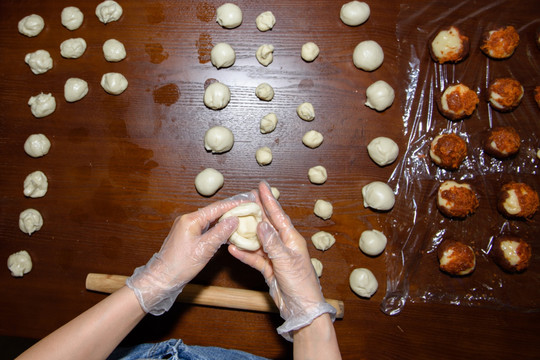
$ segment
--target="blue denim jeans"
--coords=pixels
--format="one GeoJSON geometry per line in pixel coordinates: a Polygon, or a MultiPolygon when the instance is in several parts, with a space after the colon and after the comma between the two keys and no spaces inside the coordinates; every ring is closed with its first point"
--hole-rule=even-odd
{"type": "Polygon", "coordinates": [[[129,348],[117,348],[108,358],[108,360],[154,360],[159,359],[182,360],[269,360],[242,351],[232,350],[216,347],[188,346],[181,340],[172,339],[164,342],[152,344],[143,344],[129,348]]]}

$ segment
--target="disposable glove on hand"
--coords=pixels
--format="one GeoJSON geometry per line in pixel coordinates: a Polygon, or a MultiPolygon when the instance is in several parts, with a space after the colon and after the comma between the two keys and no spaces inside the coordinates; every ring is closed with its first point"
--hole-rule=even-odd
{"type": "Polygon", "coordinates": [[[136,269],[131,277],[127,279],[126,285],[134,291],[143,310],[154,315],[160,315],[169,310],[177,297],[183,289],[205,266],[222,244],[226,242],[238,226],[238,219],[233,217],[217,223],[214,227],[208,230],[209,225],[228,211],[244,202],[255,201],[255,193],[247,193],[214,203],[195,212],[181,216],[175,220],[171,230],[158,253],[154,254],[147,264],[136,269]]]}
{"type": "Polygon", "coordinates": [[[308,325],[316,318],[325,313],[329,313],[333,322],[336,312],[335,308],[325,301],[318,279],[312,266],[305,239],[297,232],[277,201],[272,195],[268,184],[262,183],[259,187],[259,195],[260,203],[266,214],[266,220],[260,223],[258,227],[258,236],[264,249],[253,252],[243,251],[232,245],[228,248],[233,256],[260,271],[263,275],[269,287],[271,295],[280,311],[280,315],[286,321],[276,330],[287,340],[292,341],[292,332],[308,325]]]}

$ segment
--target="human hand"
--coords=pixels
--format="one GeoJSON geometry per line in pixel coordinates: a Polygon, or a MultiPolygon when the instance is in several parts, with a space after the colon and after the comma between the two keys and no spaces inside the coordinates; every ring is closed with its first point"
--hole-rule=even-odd
{"type": "Polygon", "coordinates": [[[131,277],[127,279],[126,285],[134,291],[144,311],[158,316],[169,310],[176,298],[187,284],[203,269],[219,248],[223,244],[227,241],[238,225],[238,219],[234,217],[226,219],[218,223],[212,228],[208,229],[209,225],[216,220],[226,212],[244,202],[255,201],[255,193],[247,193],[214,203],[195,212],[178,217],[175,221],[159,252],[153,255],[147,264],[136,269],[131,277]]]}
{"type": "Polygon", "coordinates": [[[262,182],[259,186],[259,203],[264,210],[263,214],[264,220],[259,225],[257,231],[263,248],[255,252],[242,251],[233,245],[229,245],[229,252],[241,261],[260,271],[269,287],[270,293],[276,304],[285,323],[278,328],[278,332],[288,340],[292,340],[291,331],[299,329],[309,324],[316,318],[325,313],[329,313],[333,320],[337,311],[325,301],[316,275],[310,260],[306,242],[302,235],[295,229],[290,220],[272,194],[269,185],[262,182]]]}

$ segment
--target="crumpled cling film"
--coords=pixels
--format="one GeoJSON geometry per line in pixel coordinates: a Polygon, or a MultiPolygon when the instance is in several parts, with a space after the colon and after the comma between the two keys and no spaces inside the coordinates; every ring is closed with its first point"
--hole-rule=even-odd
{"type": "Polygon", "coordinates": [[[511,180],[527,183],[540,193],[539,160],[536,153],[540,146],[540,110],[534,100],[534,87],[540,84],[540,51],[535,42],[535,35],[540,25],[540,2],[524,1],[517,4],[512,1],[468,1],[458,2],[434,1],[401,5],[396,31],[402,70],[406,69],[406,76],[401,83],[406,96],[403,105],[403,130],[408,142],[401,161],[388,181],[397,194],[395,207],[389,214],[386,233],[392,234],[387,249],[387,292],[381,304],[381,310],[388,315],[398,314],[408,301],[516,309],[524,311],[540,311],[540,212],[531,220],[507,220],[496,210],[496,195],[501,185],[511,180]],[[470,182],[478,195],[480,206],[474,214],[463,220],[446,219],[436,208],[436,197],[439,184],[448,179],[470,182]],[[532,247],[532,256],[529,268],[524,273],[510,274],[503,272],[492,260],[489,254],[494,237],[504,232],[524,237],[532,247]],[[458,64],[438,64],[431,60],[428,48],[428,40],[442,28],[451,25],[457,25],[470,39],[470,55],[458,64]],[[438,112],[436,104],[437,94],[450,84],[457,82],[465,83],[479,95],[480,103],[471,117],[460,121],[449,121],[438,112]],[[474,248],[477,260],[476,269],[470,276],[452,277],[438,270],[437,247],[445,236],[465,242],[474,248]],[[441,132],[455,132],[466,140],[468,147],[468,156],[458,170],[453,172],[440,169],[429,158],[430,141],[441,132]],[[493,23],[514,26],[520,35],[520,44],[511,58],[504,60],[489,60],[479,49],[483,31],[493,23]],[[514,158],[502,161],[490,157],[481,149],[485,131],[491,127],[509,125],[516,128],[522,140],[519,154],[514,158]],[[524,86],[525,94],[519,107],[510,113],[500,113],[491,109],[486,100],[487,87],[495,77],[514,77],[524,86]]]}

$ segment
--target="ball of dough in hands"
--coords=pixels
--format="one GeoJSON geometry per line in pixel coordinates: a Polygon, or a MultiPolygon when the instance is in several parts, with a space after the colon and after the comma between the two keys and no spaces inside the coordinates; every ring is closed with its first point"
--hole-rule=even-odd
{"type": "Polygon", "coordinates": [[[74,59],[81,57],[85,51],[87,47],[86,41],[82,38],[73,38],[65,40],[61,43],[60,48],[61,56],[65,58],[69,58],[74,59]]]}
{"type": "Polygon", "coordinates": [[[372,272],[368,269],[364,268],[357,268],[352,271],[349,277],[349,281],[351,289],[358,295],[362,297],[369,298],[377,291],[378,287],[378,283],[375,277],[372,272]]]}
{"type": "Polygon", "coordinates": [[[39,171],[34,171],[27,176],[24,181],[23,187],[23,191],[24,195],[28,197],[35,198],[43,197],[47,193],[48,187],[48,180],[46,176],[43,172],[39,171]]]}
{"type": "Polygon", "coordinates": [[[204,143],[205,149],[214,153],[223,153],[229,151],[232,147],[234,143],[234,136],[231,130],[223,126],[215,126],[206,131],[204,139],[204,143]]]}
{"type": "Polygon", "coordinates": [[[221,26],[228,29],[232,29],[237,27],[241,25],[243,18],[242,10],[237,5],[230,3],[225,3],[217,8],[216,13],[216,22],[221,26]]]}
{"type": "Polygon", "coordinates": [[[203,100],[205,105],[209,108],[215,110],[219,110],[225,108],[228,104],[230,100],[231,95],[230,90],[226,85],[219,82],[214,82],[209,85],[205,90],[204,96],[203,100]]]}
{"type": "Polygon", "coordinates": [[[64,86],[64,97],[67,102],[75,102],[80,100],[87,95],[88,91],[88,84],[85,80],[78,78],[69,78],[66,82],[64,86]]]}
{"type": "Polygon", "coordinates": [[[68,6],[63,9],[61,15],[61,22],[63,26],[70,30],[76,30],[81,26],[84,19],[84,15],[79,8],[72,6],[68,6]]]}
{"type": "Polygon", "coordinates": [[[260,31],[264,32],[272,29],[276,22],[276,19],[274,15],[271,11],[265,11],[257,16],[256,21],[256,25],[259,31],[260,31]]]}
{"type": "Polygon", "coordinates": [[[315,202],[314,209],[314,214],[323,219],[326,220],[330,219],[333,214],[333,207],[331,203],[325,200],[319,199],[315,202]]]}
{"type": "Polygon", "coordinates": [[[124,60],[127,55],[125,47],[123,43],[115,39],[109,39],[104,42],[102,47],[103,53],[106,60],[110,62],[118,62],[124,60]]]}
{"type": "Polygon", "coordinates": [[[35,232],[40,230],[43,224],[43,219],[39,211],[34,209],[30,208],[21,212],[19,218],[19,227],[21,231],[30,235],[35,232]]]}
{"type": "Polygon", "coordinates": [[[95,13],[98,18],[102,23],[107,24],[107,23],[119,20],[122,15],[123,11],[122,7],[114,0],[107,0],[97,5],[95,13]]]}
{"type": "Polygon", "coordinates": [[[113,95],[118,95],[122,93],[127,89],[128,85],[128,81],[125,76],[119,73],[114,72],[110,72],[103,75],[101,81],[101,85],[106,92],[113,95]]]}
{"type": "Polygon", "coordinates": [[[258,250],[261,245],[257,235],[257,226],[262,220],[262,211],[259,205],[256,203],[250,202],[252,203],[244,203],[230,210],[223,215],[222,216],[219,221],[231,217],[237,217],[239,221],[238,227],[228,240],[241,249],[252,251],[258,250]]]}
{"type": "Polygon", "coordinates": [[[234,50],[230,44],[224,43],[218,43],[212,48],[211,53],[211,62],[217,69],[229,67],[233,65],[236,59],[236,55],[234,50]]]}
{"type": "Polygon", "coordinates": [[[278,121],[277,115],[274,113],[269,113],[262,118],[260,122],[260,131],[262,134],[266,134],[271,132],[274,131],[277,125],[278,121]]]}
{"type": "Polygon", "coordinates": [[[308,42],[304,44],[303,45],[301,51],[301,56],[303,60],[307,62],[311,62],[315,60],[318,56],[320,51],[318,45],[313,42],[308,42]]]}
{"type": "Polygon", "coordinates": [[[396,160],[399,153],[399,148],[397,144],[392,139],[385,137],[377,137],[370,142],[367,147],[368,153],[371,159],[380,166],[384,166],[388,165],[392,163],[396,160]]]}
{"type": "Polygon", "coordinates": [[[218,171],[212,168],[206,168],[197,175],[195,179],[195,186],[198,193],[204,196],[209,197],[213,195],[223,186],[224,182],[224,178],[222,174],[218,171]]]}
{"type": "Polygon", "coordinates": [[[31,108],[31,113],[37,118],[42,118],[51,114],[55,111],[56,107],[56,102],[54,98],[51,93],[46,94],[40,93],[39,95],[33,96],[29,98],[28,104],[31,108]]]}
{"type": "Polygon", "coordinates": [[[359,43],[355,48],[353,54],[353,62],[356,67],[365,71],[374,71],[382,65],[384,58],[384,53],[380,45],[376,42],[372,40],[367,40],[359,43]]]}
{"type": "Polygon", "coordinates": [[[26,54],[25,58],[25,62],[29,65],[32,72],[37,75],[45,73],[53,67],[53,61],[48,51],[41,49],[34,52],[26,54]]]}
{"type": "Polygon", "coordinates": [[[320,231],[312,235],[311,239],[314,246],[319,250],[324,251],[328,249],[335,244],[336,241],[334,236],[331,234],[325,231],[320,231]]]}
{"type": "Polygon", "coordinates": [[[260,83],[256,88],[255,93],[257,97],[261,100],[266,101],[270,101],[273,99],[274,95],[274,91],[272,87],[272,86],[267,83],[260,83]]]}
{"type": "Polygon", "coordinates": [[[323,265],[320,260],[319,260],[315,258],[310,258],[311,262],[317,276],[320,277],[322,276],[323,266],[323,265]]]}
{"type": "Polygon", "coordinates": [[[256,152],[255,156],[256,158],[257,163],[262,166],[267,165],[271,163],[273,159],[272,150],[268,147],[260,147],[256,152]]]}
{"type": "Polygon", "coordinates": [[[18,29],[20,33],[28,37],[34,37],[38,35],[42,31],[44,27],[44,21],[42,17],[36,14],[32,14],[25,17],[19,21],[18,25],[18,29]]]}
{"type": "Polygon", "coordinates": [[[30,156],[35,158],[40,157],[46,155],[49,151],[51,144],[48,138],[43,134],[31,134],[27,139],[24,144],[24,149],[26,153],[30,156]]]}
{"type": "Polygon", "coordinates": [[[14,253],[9,256],[7,261],[7,265],[13,277],[21,277],[25,274],[29,273],[32,269],[32,263],[31,258],[29,254],[26,250],[24,250],[14,253]]]}
{"type": "Polygon", "coordinates": [[[361,251],[368,255],[372,256],[376,256],[381,254],[384,250],[387,243],[387,239],[385,235],[381,232],[377,230],[365,230],[361,235],[359,241],[359,247],[361,251]]]}
{"type": "Polygon", "coordinates": [[[364,199],[364,207],[369,207],[378,210],[383,211],[387,211],[393,208],[395,201],[395,196],[392,190],[389,185],[380,181],[375,181],[368,184],[362,188],[362,195],[364,199]]]}
{"type": "Polygon", "coordinates": [[[308,102],[304,102],[298,106],[296,110],[297,114],[302,120],[309,121],[313,121],[315,117],[315,112],[314,108],[312,104],[308,102]]]}
{"type": "Polygon", "coordinates": [[[356,1],[352,1],[347,3],[346,3],[341,7],[340,14],[340,18],[344,24],[351,26],[357,26],[363,24],[369,18],[370,14],[370,8],[368,4],[364,2],[356,1]]]}
{"type": "Polygon", "coordinates": [[[379,112],[383,111],[392,105],[395,95],[393,88],[389,84],[382,80],[379,80],[370,85],[366,90],[366,100],[365,105],[379,112]]]}

